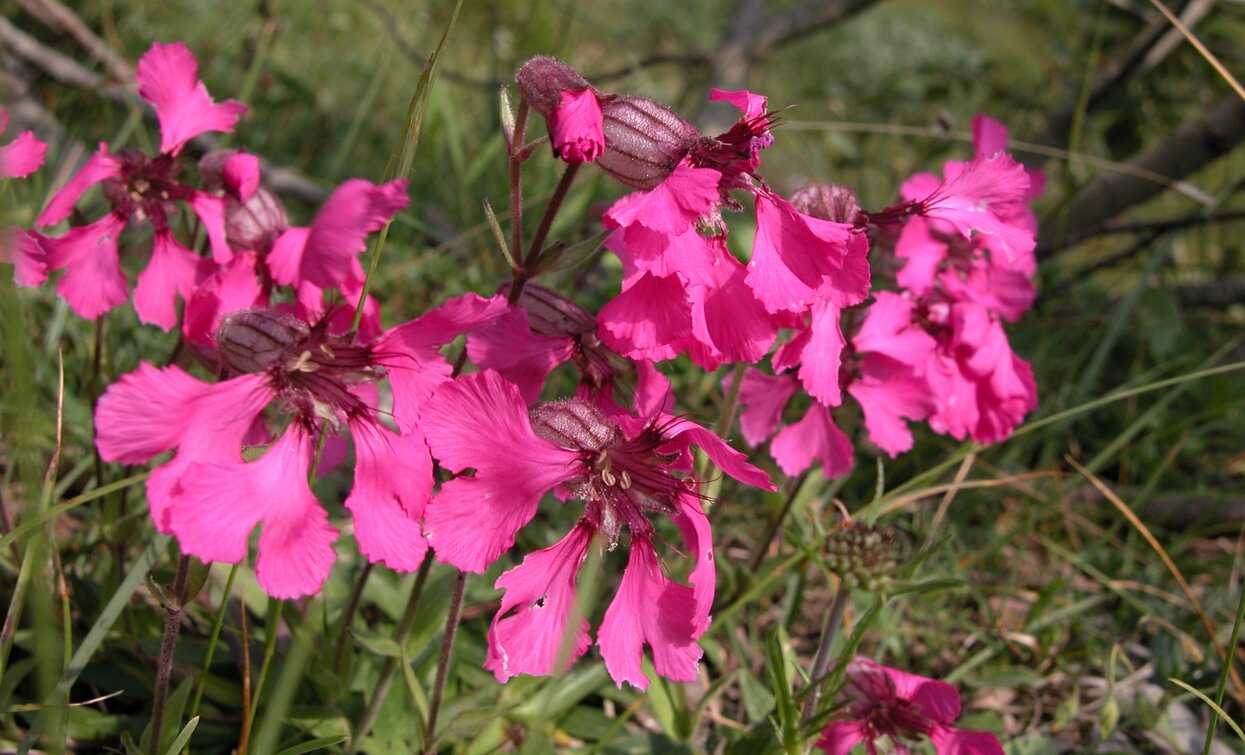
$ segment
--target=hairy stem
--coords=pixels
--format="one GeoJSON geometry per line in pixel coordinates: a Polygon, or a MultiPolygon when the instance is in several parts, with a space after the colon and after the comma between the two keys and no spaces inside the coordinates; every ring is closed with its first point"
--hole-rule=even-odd
{"type": "MultiPolygon", "coordinates": [[[[526,100],[521,99],[515,118],[514,129],[510,142],[508,153],[510,170],[509,175],[509,196],[511,227],[511,250],[518,256],[522,248],[522,161],[520,154],[523,143],[529,106],[526,100]]],[[[513,271],[516,277],[525,271],[513,271]]]]}
{"type": "Polygon", "coordinates": [[[452,659],[453,646],[462,613],[462,605],[468,573],[460,571],[455,586],[442,644],[433,694],[431,699],[425,732],[424,753],[434,753],[437,720],[448,675],[449,666],[452,659]]]}
{"type": "Polygon", "coordinates": [[[524,270],[530,270],[540,259],[544,244],[556,216],[580,167],[580,163],[568,163],[540,220],[534,237],[523,261],[524,270]]]}
{"type": "Polygon", "coordinates": [[[163,639],[158,663],[153,702],[149,748],[150,755],[160,755],[162,751],[162,739],[164,720],[164,712],[174,659],[174,653],[184,606],[186,600],[189,559],[185,554],[179,558],[174,581],[171,600],[164,604],[165,616],[163,639]]]}

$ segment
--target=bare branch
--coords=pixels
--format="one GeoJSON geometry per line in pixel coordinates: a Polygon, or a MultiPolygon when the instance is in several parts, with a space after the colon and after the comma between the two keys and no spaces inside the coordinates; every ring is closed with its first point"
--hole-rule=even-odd
{"type": "MultiPolygon", "coordinates": [[[[1078,230],[1075,235],[1069,234],[1064,242],[1068,246],[1103,235],[1144,232],[1163,233],[1186,228],[1223,222],[1228,222],[1245,219],[1245,210],[1232,210],[1206,213],[1202,212],[1167,218],[1146,221],[1130,222],[1108,222],[1078,230]]],[[[1051,243],[1044,243],[1039,245],[1037,252],[1039,256],[1045,256],[1053,251],[1051,243]]]]}
{"type": "MultiPolygon", "coordinates": [[[[109,84],[103,76],[86,68],[74,60],[44,45],[15,27],[6,19],[0,16],[0,44],[7,52],[24,60],[58,81],[84,89],[118,105],[140,107],[151,122],[155,120],[154,109],[131,88],[118,84],[109,84]]],[[[262,159],[262,172],[265,185],[276,193],[313,203],[323,201],[328,192],[321,186],[290,169],[262,159]]],[[[23,110],[32,118],[36,118],[57,134],[63,133],[63,127],[59,126],[51,113],[39,106],[28,96],[21,99],[23,110]]],[[[213,134],[201,134],[190,141],[192,150],[204,152],[219,148],[220,140],[213,134]]],[[[20,85],[9,77],[9,85],[16,88],[20,85]]],[[[82,154],[89,155],[92,150],[87,149],[82,154]]]]}
{"type": "Polygon", "coordinates": [[[878,0],[811,0],[804,5],[791,10],[771,20],[761,31],[757,38],[755,51],[759,56],[763,56],[779,45],[806,36],[838,22],[874,4],[878,0]]]}
{"type": "Polygon", "coordinates": [[[1188,307],[1204,307],[1223,308],[1235,304],[1245,303],[1245,275],[1236,275],[1206,282],[1185,284],[1174,287],[1173,292],[1181,305],[1188,307]]]}
{"type": "Polygon", "coordinates": [[[16,0],[19,4],[53,31],[62,34],[68,34],[96,60],[104,64],[112,77],[121,82],[132,80],[134,70],[128,61],[88,27],[77,14],[58,0],[16,0]]]}
{"type": "MultiPolygon", "coordinates": [[[[1231,94],[1210,106],[1205,113],[1182,124],[1165,140],[1128,160],[1128,164],[1175,179],[1183,178],[1232,150],[1245,140],[1245,101],[1231,94]]],[[[1080,192],[1067,208],[1063,225],[1067,238],[1075,238],[1125,210],[1159,193],[1164,187],[1149,181],[1141,181],[1126,173],[1113,172],[1101,176],[1080,192]]],[[[1048,248],[1052,254],[1067,245],[1048,248]]]]}

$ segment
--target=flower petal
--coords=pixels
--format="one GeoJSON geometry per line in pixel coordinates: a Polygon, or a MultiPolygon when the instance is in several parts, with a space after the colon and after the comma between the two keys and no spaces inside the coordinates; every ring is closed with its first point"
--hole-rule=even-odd
{"type": "Polygon", "coordinates": [[[527,555],[522,563],[501,575],[494,586],[505,591],[500,607],[490,627],[488,656],[484,664],[501,683],[518,674],[546,675],[564,672],[572,662],[584,654],[591,644],[588,621],[582,618],[576,628],[570,626],[576,600],[576,577],[592,537],[591,529],[581,523],[554,545],[527,555]]]}
{"type": "Polygon", "coordinates": [[[152,257],[146,269],[139,275],[134,292],[134,305],[140,321],[158,326],[167,332],[177,324],[176,298],[180,294],[184,298],[189,296],[194,287],[202,259],[183,246],[167,230],[154,233],[152,257]]]}
{"type": "Polygon", "coordinates": [[[0,228],[0,263],[10,264],[14,265],[14,279],[17,284],[24,287],[37,287],[46,281],[47,276],[44,251],[34,237],[24,229],[15,226],[7,228],[0,228]]]}
{"type": "Polygon", "coordinates": [[[196,135],[209,131],[231,132],[239,116],[246,111],[246,106],[233,100],[215,104],[204,84],[198,78],[198,63],[183,42],[168,44],[156,43],[139,59],[136,72],[140,95],[154,105],[161,130],[161,153],[177,154],[184,144],[196,135]]]}
{"type": "Polygon", "coordinates": [[[352,512],[360,552],[374,563],[381,563],[397,571],[410,572],[418,568],[428,547],[420,525],[433,486],[432,463],[422,434],[399,435],[368,420],[357,419],[349,422],[356,449],[354,485],[344,505],[352,512]]]}
{"type": "Polygon", "coordinates": [[[48,203],[36,220],[36,226],[45,227],[57,224],[66,219],[83,194],[97,183],[109,178],[116,178],[120,176],[121,164],[119,160],[107,153],[107,145],[101,142],[98,153],[92,155],[78,172],[48,203]]]}
{"type": "Polygon", "coordinates": [[[851,441],[834,423],[827,408],[814,401],[801,421],[785,427],[777,434],[771,444],[770,451],[784,473],[794,477],[809,467],[815,458],[821,463],[824,476],[829,479],[840,477],[850,472],[853,466],[853,449],[851,441]]]}
{"type": "Polygon", "coordinates": [[[702,652],[697,642],[696,601],[691,588],[670,581],[661,571],[655,551],[650,541],[633,535],[628,563],[615,598],[606,611],[598,635],[598,644],[608,672],[619,687],[625,682],[645,691],[650,681],[642,669],[643,647],[647,644],[652,650],[655,670],[661,676],[676,681],[695,681],[702,652]]]}
{"type": "Polygon", "coordinates": [[[206,561],[239,562],[246,556],[249,534],[256,524],[262,523],[256,574],[263,589],[275,598],[294,598],[318,592],[336,559],[332,545],[338,534],[307,484],[313,442],[308,432],[295,424],[259,459],[251,463],[229,464],[190,463],[182,477],[169,511],[170,526],[184,552],[206,561]]]}
{"type": "Polygon", "coordinates": [[[313,222],[302,254],[298,280],[306,280],[321,288],[338,287],[347,276],[358,254],[366,250],[366,237],[389,222],[396,213],[408,205],[407,180],[399,179],[380,186],[362,179],[351,179],[339,186],[328,198],[313,222]]]}
{"type": "Polygon", "coordinates": [[[740,418],[740,428],[746,442],[753,447],[759,445],[775,433],[779,425],[784,407],[799,387],[796,377],[789,375],[768,375],[755,368],[750,368],[745,372],[738,397],[738,403],[741,407],[740,418]]]}
{"type": "Polygon", "coordinates": [[[542,494],[577,474],[581,464],[578,453],[557,446],[533,434],[525,403],[516,387],[491,370],[459,378],[440,387],[424,406],[419,420],[433,454],[445,468],[460,473],[469,467],[477,470],[474,477],[460,476],[443,485],[426,510],[426,533],[439,559],[466,571],[481,572],[514,542],[515,533],[533,517],[542,494]]]}
{"type": "Polygon", "coordinates": [[[35,172],[43,165],[47,149],[47,144],[36,137],[32,131],[21,132],[15,140],[6,145],[0,147],[0,178],[16,178],[25,177],[35,172]]]}
{"type": "Polygon", "coordinates": [[[58,292],[78,315],[86,319],[94,319],[128,300],[128,282],[121,270],[118,255],[118,238],[125,225],[125,219],[114,213],[109,213],[90,225],[74,227],[60,237],[36,236],[45,252],[48,269],[56,270],[66,269],[57,284],[58,292]]]}

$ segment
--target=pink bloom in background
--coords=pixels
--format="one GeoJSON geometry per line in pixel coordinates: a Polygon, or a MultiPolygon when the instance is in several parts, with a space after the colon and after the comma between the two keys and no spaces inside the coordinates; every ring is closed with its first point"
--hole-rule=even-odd
{"type": "Polygon", "coordinates": [[[214,103],[197,76],[197,62],[181,42],[167,45],[156,43],[139,61],[137,72],[140,94],[154,105],[161,128],[161,153],[153,158],[130,148],[111,155],[105,144],[51,201],[35,222],[42,228],[62,223],[87,191],[99,183],[113,210],[89,225],[74,227],[61,236],[39,236],[50,270],[66,270],[58,283],[58,291],[78,315],[91,320],[129,299],[128,284],[119,262],[118,245],[120,234],[131,220],[146,221],[153,230],[152,257],[138,281],[134,296],[139,318],[169,331],[176,323],[175,298],[188,298],[196,285],[211,273],[213,264],[176,241],[170,220],[178,202],[190,207],[206,230],[216,264],[227,262],[233,255],[225,240],[222,197],[185,186],[179,179],[181,168],[173,159],[189,139],[207,131],[230,131],[246,107],[237,102],[214,103]]]}
{"type": "MultiPolygon", "coordinates": [[[[28,176],[36,171],[43,165],[47,149],[47,144],[38,139],[32,131],[24,131],[11,142],[0,147],[0,178],[19,178],[28,176]]],[[[0,106],[0,135],[6,131],[9,123],[8,111],[4,106],[0,106]]]]}
{"type": "Polygon", "coordinates": [[[888,739],[896,752],[908,752],[905,742],[928,737],[938,755],[1002,755],[1004,751],[996,736],[987,732],[961,730],[951,726],[961,714],[960,696],[952,685],[878,664],[859,655],[850,661],[844,672],[846,682],[839,697],[845,705],[823,732],[816,745],[829,755],[847,755],[856,744],[864,743],[869,754],[877,753],[877,740],[888,739]]]}
{"type": "MultiPolygon", "coordinates": [[[[14,265],[14,279],[20,286],[33,287],[41,285],[46,279],[46,267],[43,253],[36,240],[20,227],[0,228],[0,263],[14,265]]],[[[0,179],[26,177],[38,170],[44,163],[47,146],[30,131],[24,131],[11,142],[0,147],[0,179]]],[[[0,135],[8,128],[9,118],[7,109],[0,105],[0,135]]]]}
{"type": "Polygon", "coordinates": [[[421,422],[434,455],[450,472],[476,471],[445,482],[426,510],[426,532],[440,559],[467,571],[481,572],[515,543],[516,533],[535,516],[539,501],[552,489],[562,498],[582,498],[587,505],[577,527],[557,545],[529,555],[523,563],[502,575],[496,586],[508,590],[491,630],[488,666],[502,682],[519,673],[542,675],[562,671],[553,664],[559,656],[571,662],[589,647],[588,626],[568,627],[576,575],[594,537],[611,549],[619,543],[624,526],[630,534],[630,555],[619,591],[607,610],[598,635],[598,644],[612,678],[645,689],[649,681],[641,669],[644,645],[651,647],[657,674],[676,680],[693,680],[701,651],[695,642],[707,627],[714,582],[708,523],[691,479],[691,444],[699,445],[726,473],[747,484],[772,490],[768,477],[712,433],[688,421],[661,414],[643,418],[624,413],[610,415],[583,399],[568,399],[527,408],[518,388],[491,370],[459,378],[439,388],[423,408],[421,422]],[[659,538],[647,514],[661,513],[674,519],[695,562],[688,585],[676,583],[664,575],[654,546],[659,538]]]}

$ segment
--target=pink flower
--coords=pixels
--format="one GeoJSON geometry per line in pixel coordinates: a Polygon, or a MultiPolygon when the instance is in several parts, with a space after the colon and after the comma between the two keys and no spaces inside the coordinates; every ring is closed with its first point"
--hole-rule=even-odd
{"type": "Polygon", "coordinates": [[[713,566],[708,525],[692,481],[683,476],[691,471],[690,444],[699,445],[726,473],[748,484],[773,489],[767,477],[712,433],[688,421],[661,414],[645,418],[623,413],[611,416],[581,398],[539,404],[528,410],[517,388],[490,370],[445,383],[423,407],[421,422],[435,456],[446,469],[461,474],[444,484],[427,508],[426,531],[439,559],[468,571],[481,572],[514,544],[517,531],[533,518],[544,493],[557,489],[562,497],[583,498],[587,506],[576,528],[557,545],[529,555],[521,565],[503,574],[496,586],[508,590],[491,630],[488,666],[502,682],[518,673],[547,674],[562,670],[553,666],[567,638],[563,656],[569,662],[588,649],[588,626],[568,627],[576,573],[594,537],[611,549],[620,542],[623,527],[630,531],[630,557],[619,592],[606,612],[597,640],[612,678],[645,689],[649,681],[640,668],[644,645],[650,646],[658,674],[676,680],[692,680],[701,651],[695,642],[707,627],[713,588],[713,566]],[[658,539],[648,513],[663,513],[675,520],[696,563],[687,586],[675,583],[662,573],[653,543],[658,539]]]}
{"type": "Polygon", "coordinates": [[[379,186],[363,179],[350,179],[335,189],[326,201],[310,227],[296,227],[287,229],[276,239],[266,260],[276,282],[296,286],[306,281],[321,289],[337,288],[350,276],[360,281],[364,278],[357,256],[366,249],[366,237],[389,222],[396,213],[408,205],[407,180],[399,179],[379,186]]]}
{"type": "Polygon", "coordinates": [[[14,280],[18,285],[26,287],[37,287],[46,280],[46,267],[44,253],[36,240],[24,229],[15,226],[7,228],[0,228],[0,263],[14,265],[14,280]]]}
{"type": "MultiPolygon", "coordinates": [[[[161,153],[153,158],[130,148],[111,155],[105,144],[48,204],[35,223],[44,228],[64,221],[88,189],[100,183],[113,210],[93,223],[74,228],[60,237],[38,235],[51,270],[65,269],[57,290],[78,315],[92,320],[128,299],[128,286],[118,260],[118,236],[132,218],[148,222],[153,230],[153,254],[149,266],[140,276],[134,304],[141,320],[169,330],[176,324],[175,298],[187,299],[196,285],[211,272],[211,263],[202,262],[174,238],[170,217],[179,201],[190,208],[203,224],[217,264],[227,262],[233,255],[224,238],[223,198],[190,187],[178,180],[181,168],[173,159],[188,140],[205,131],[231,131],[244,106],[234,102],[215,104],[197,77],[197,63],[183,43],[155,44],[139,61],[137,73],[140,94],[154,105],[161,128],[161,153]]],[[[237,176],[243,167],[236,164],[230,173],[237,176]]]]}
{"type": "MultiPolygon", "coordinates": [[[[16,227],[0,228],[0,263],[15,265],[14,278],[19,285],[27,287],[37,287],[46,280],[46,267],[43,252],[36,240],[24,230],[16,227]]],[[[27,131],[22,133],[13,141],[0,147],[0,179],[25,177],[38,170],[43,164],[47,148],[46,144],[34,136],[33,132],[27,131]]],[[[0,106],[0,135],[6,130],[9,122],[8,112],[4,106],[0,106]]]]}
{"type": "MultiPolygon", "coordinates": [[[[13,142],[0,146],[0,178],[19,178],[28,176],[36,171],[43,165],[47,148],[47,144],[38,139],[31,131],[24,131],[13,142]]],[[[0,135],[7,130],[9,119],[7,109],[0,105],[0,135]]]]}
{"type": "Polygon", "coordinates": [[[216,105],[198,77],[198,63],[183,42],[169,44],[156,43],[140,58],[136,73],[140,95],[155,107],[161,130],[161,153],[176,155],[188,140],[204,132],[213,131],[231,132],[239,116],[246,111],[246,106],[233,100],[216,105]]]}
{"type": "Polygon", "coordinates": [[[432,461],[416,421],[418,405],[436,384],[447,379],[450,369],[436,349],[475,322],[495,315],[504,301],[467,297],[394,330],[375,343],[355,343],[353,334],[331,329],[332,316],[310,325],[295,317],[263,309],[250,309],[228,315],[216,335],[222,369],[233,378],[205,384],[174,366],[160,370],[145,364],[107,389],[96,409],[97,447],[105,460],[140,464],[171,450],[177,455],[154,470],[147,487],[155,526],[176,536],[184,552],[207,561],[239,562],[245,557],[251,529],[263,523],[257,566],[260,583],[273,597],[296,597],[317,591],[333,566],[336,531],[306,484],[318,435],[348,430],[355,449],[354,483],[344,505],[352,514],[359,551],[371,561],[405,572],[417,568],[428,546],[419,523],[432,488],[432,461]],[[372,385],[390,379],[397,430],[383,423],[372,385]],[[273,442],[260,413],[275,402],[288,422],[273,442]],[[243,461],[243,446],[271,445],[257,461],[243,461]]]}
{"type": "Polygon", "coordinates": [[[883,666],[859,655],[849,662],[845,671],[846,683],[840,695],[845,706],[824,730],[816,745],[829,755],[847,755],[855,745],[863,742],[870,755],[877,752],[877,740],[887,738],[896,752],[908,752],[904,741],[928,737],[938,755],[1003,755],[1003,749],[995,736],[987,732],[961,730],[951,726],[959,716],[961,708],[960,698],[955,688],[947,683],[883,666]]]}
{"type": "Polygon", "coordinates": [[[605,147],[602,108],[595,91],[589,88],[577,91],[562,90],[560,104],[547,115],[551,139],[555,155],[569,163],[591,162],[600,157],[605,147]]]}

